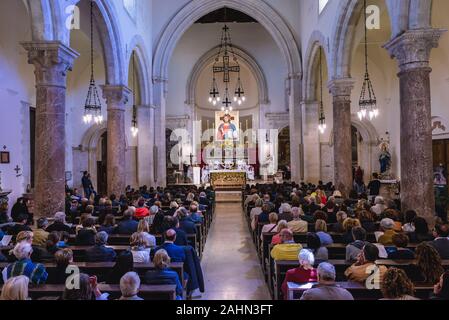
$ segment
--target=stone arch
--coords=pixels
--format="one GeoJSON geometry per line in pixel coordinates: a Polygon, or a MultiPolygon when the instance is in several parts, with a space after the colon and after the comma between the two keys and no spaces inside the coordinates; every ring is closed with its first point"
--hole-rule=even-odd
{"type": "MultiPolygon", "coordinates": [[[[332,58],[328,67],[332,70],[328,73],[331,75],[330,79],[351,78],[351,64],[357,25],[363,11],[363,0],[340,0],[332,35],[333,42],[331,52],[332,58]]],[[[408,3],[410,0],[403,1],[389,0],[385,0],[392,27],[392,36],[396,35],[400,33],[404,27],[404,21],[408,22],[408,3]]]]}
{"type": "Polygon", "coordinates": [[[290,29],[282,17],[267,4],[265,2],[257,0],[192,0],[176,14],[165,28],[157,43],[156,49],[154,53],[154,62],[153,75],[157,78],[166,81],[168,77],[168,65],[176,45],[181,37],[194,22],[206,14],[223,7],[228,7],[245,13],[251,16],[259,22],[271,35],[279,47],[286,62],[289,75],[294,76],[301,73],[301,59],[299,50],[295,39],[290,29]]]}
{"type": "MultiPolygon", "coordinates": [[[[269,100],[268,87],[265,75],[263,71],[254,58],[248,53],[242,49],[234,45],[233,47],[235,55],[248,66],[253,75],[255,76],[259,93],[259,104],[268,104],[269,100]]],[[[195,102],[196,84],[201,73],[209,62],[213,60],[216,56],[219,46],[216,46],[203,55],[194,66],[189,76],[186,87],[186,104],[194,106],[195,102]]]]}
{"type": "MultiPolygon", "coordinates": [[[[140,89],[140,105],[151,105],[150,84],[151,82],[149,78],[149,67],[148,60],[146,52],[144,48],[144,43],[142,37],[139,35],[135,35],[131,41],[129,46],[131,49],[127,54],[126,61],[131,61],[133,52],[135,52],[136,56],[136,71],[138,80],[138,84],[140,89]]],[[[126,63],[126,73],[128,76],[130,71],[129,67],[130,63],[126,63]]]]}
{"type": "MultiPolygon", "coordinates": [[[[324,58],[328,67],[328,74],[331,69],[329,66],[330,64],[328,51],[325,44],[326,40],[323,34],[319,31],[315,30],[310,37],[306,55],[305,58],[304,72],[303,91],[303,96],[305,101],[316,101],[317,99],[315,89],[315,84],[317,81],[317,75],[316,71],[318,67],[318,62],[319,52],[320,46],[323,50],[324,58]]],[[[330,78],[330,75],[327,76],[330,78]]]]}

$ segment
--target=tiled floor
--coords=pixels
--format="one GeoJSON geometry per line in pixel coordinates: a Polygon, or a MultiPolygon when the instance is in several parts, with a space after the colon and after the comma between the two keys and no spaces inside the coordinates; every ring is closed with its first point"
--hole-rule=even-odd
{"type": "Polygon", "coordinates": [[[216,210],[216,216],[210,230],[207,241],[202,261],[203,275],[204,273],[206,291],[201,298],[204,300],[270,300],[269,292],[264,280],[255,249],[242,214],[241,203],[217,203],[216,210]]]}

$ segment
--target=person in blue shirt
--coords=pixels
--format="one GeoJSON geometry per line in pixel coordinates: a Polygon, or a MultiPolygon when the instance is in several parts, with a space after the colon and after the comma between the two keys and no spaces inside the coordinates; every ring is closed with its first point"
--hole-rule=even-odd
{"type": "Polygon", "coordinates": [[[195,202],[191,204],[189,208],[190,212],[190,219],[195,223],[203,223],[203,217],[199,214],[198,209],[198,207],[196,203],[195,202]]]}
{"type": "Polygon", "coordinates": [[[118,224],[116,231],[117,234],[125,234],[130,235],[136,232],[138,227],[138,222],[134,220],[133,219],[133,213],[131,209],[129,209],[124,212],[122,222],[118,224]]]}
{"type": "Polygon", "coordinates": [[[144,279],[145,283],[149,285],[176,285],[176,290],[177,300],[182,300],[183,292],[183,288],[177,273],[169,268],[171,260],[166,250],[160,249],[155,255],[153,261],[155,268],[154,270],[151,270],[146,273],[144,279]]]}
{"type": "Polygon", "coordinates": [[[23,275],[28,277],[33,284],[37,285],[45,283],[48,277],[48,274],[43,264],[37,264],[33,263],[31,259],[31,255],[33,251],[31,244],[27,242],[23,241],[17,244],[14,248],[13,253],[17,260],[17,261],[7,266],[3,279],[5,283],[9,278],[23,275]]]}
{"type": "Polygon", "coordinates": [[[153,251],[154,255],[160,250],[165,250],[168,254],[171,259],[172,262],[184,262],[186,258],[184,248],[173,243],[176,241],[176,231],[172,229],[170,229],[165,232],[165,241],[161,246],[155,247],[157,248],[153,251]]]}
{"type": "Polygon", "coordinates": [[[184,207],[181,207],[175,214],[175,215],[179,220],[180,229],[184,231],[187,234],[196,234],[196,226],[194,221],[190,218],[189,213],[184,207]]]}

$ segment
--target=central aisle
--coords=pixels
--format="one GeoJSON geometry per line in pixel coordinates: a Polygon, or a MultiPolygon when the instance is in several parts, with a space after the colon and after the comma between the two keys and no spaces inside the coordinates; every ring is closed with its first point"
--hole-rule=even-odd
{"type": "Polygon", "coordinates": [[[205,287],[206,291],[201,298],[204,300],[271,300],[269,292],[264,280],[257,256],[255,247],[252,241],[243,216],[241,203],[216,203],[216,215],[210,230],[204,252],[202,262],[203,273],[205,278],[205,287]]]}

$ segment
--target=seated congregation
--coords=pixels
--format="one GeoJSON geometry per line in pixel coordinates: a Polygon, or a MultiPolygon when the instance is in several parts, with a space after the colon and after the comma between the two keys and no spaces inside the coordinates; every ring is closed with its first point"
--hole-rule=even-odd
{"type": "Polygon", "coordinates": [[[324,185],[320,182],[318,186],[306,183],[260,184],[245,187],[243,204],[249,229],[258,252],[259,260],[273,299],[300,300],[321,300],[384,299],[399,300],[422,299],[449,299],[449,226],[448,221],[435,216],[435,227],[412,210],[401,212],[399,201],[387,200],[377,194],[351,192],[349,198],[343,198],[341,193],[330,184],[324,185]]]}
{"type": "Polygon", "coordinates": [[[213,189],[186,187],[129,189],[118,199],[114,194],[109,197],[94,195],[89,199],[79,196],[76,190],[67,190],[66,212],[57,212],[52,219],[38,218],[34,227],[33,217],[27,210],[26,201],[20,198],[12,210],[12,222],[5,223],[0,232],[0,238],[11,235],[14,245],[0,247],[0,261],[2,292],[0,300],[56,299],[69,300],[182,300],[200,296],[204,291],[204,281],[200,261],[209,228],[213,217],[215,198],[213,189]]]}

